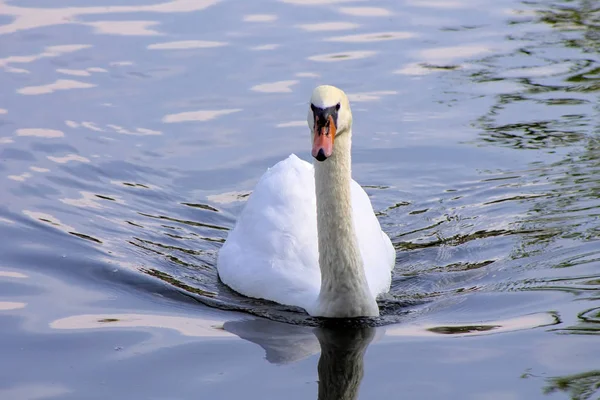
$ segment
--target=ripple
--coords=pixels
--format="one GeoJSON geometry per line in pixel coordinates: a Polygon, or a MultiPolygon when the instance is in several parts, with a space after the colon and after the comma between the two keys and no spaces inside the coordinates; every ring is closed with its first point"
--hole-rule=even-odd
{"type": "Polygon", "coordinates": [[[346,3],[365,1],[363,0],[278,0],[284,3],[290,4],[301,5],[326,5],[346,3]]]}
{"type": "MultiPolygon", "coordinates": [[[[395,74],[407,75],[412,76],[417,76],[426,75],[436,71],[440,71],[442,69],[430,68],[424,63],[409,63],[403,67],[393,72],[395,74]]],[[[457,67],[452,69],[459,68],[457,67]]]]}
{"type": "MultiPolygon", "coordinates": [[[[249,196],[251,192],[237,191],[228,192],[214,195],[207,196],[207,199],[212,202],[223,204],[230,204],[236,202],[241,202],[246,201],[247,197],[249,196]]],[[[304,125],[307,122],[303,121],[304,125]]]]}
{"type": "Polygon", "coordinates": [[[376,101],[381,99],[383,96],[395,95],[399,93],[396,91],[371,91],[373,92],[351,93],[348,94],[348,98],[352,103],[363,102],[376,101]]]}
{"type": "Polygon", "coordinates": [[[9,219],[8,219],[1,217],[0,218],[0,223],[6,225],[14,225],[15,222],[9,219]]]}
{"type": "Polygon", "coordinates": [[[185,225],[190,226],[208,228],[212,230],[224,231],[228,231],[229,228],[222,226],[197,221],[187,220],[172,217],[161,215],[155,215],[139,212],[138,214],[148,218],[161,220],[174,222],[185,225]]]}
{"type": "Polygon", "coordinates": [[[556,64],[525,67],[514,68],[510,69],[500,72],[499,76],[508,78],[513,77],[546,77],[565,74],[571,70],[572,66],[570,63],[554,63],[556,64]]]}
{"type": "Polygon", "coordinates": [[[291,86],[295,85],[300,81],[294,80],[287,80],[283,81],[279,81],[270,83],[259,84],[252,87],[251,90],[258,92],[265,93],[291,93],[292,91],[291,86]]]}
{"type": "Polygon", "coordinates": [[[467,58],[492,53],[492,50],[490,46],[486,44],[466,44],[459,46],[453,46],[424,49],[417,52],[417,57],[425,59],[430,62],[445,62],[457,59],[458,58],[467,58]]]}
{"type": "Polygon", "coordinates": [[[7,399],[17,399],[42,400],[67,395],[72,392],[72,390],[55,382],[50,384],[29,383],[11,387],[0,389],[0,398],[7,399]]]}
{"type": "Polygon", "coordinates": [[[4,67],[5,72],[13,73],[18,74],[29,74],[30,72],[30,71],[23,68],[18,68],[6,66],[7,67],[4,67]]]}
{"type": "Polygon", "coordinates": [[[87,49],[92,47],[91,45],[77,44],[70,45],[66,45],[50,46],[46,47],[42,53],[32,55],[24,56],[11,56],[4,58],[0,59],[0,67],[8,68],[10,64],[26,63],[30,63],[37,60],[41,59],[46,58],[58,57],[64,54],[75,52],[80,50],[87,49]]]}
{"type": "Polygon", "coordinates": [[[184,50],[206,48],[212,48],[225,46],[229,43],[223,42],[214,41],[194,40],[186,40],[182,41],[178,41],[159,43],[148,45],[147,48],[151,50],[184,50]]]}
{"type": "Polygon", "coordinates": [[[406,0],[406,4],[407,4],[413,7],[433,8],[440,9],[456,9],[473,7],[475,6],[472,0],[465,1],[447,0],[406,0]]]}
{"type": "Polygon", "coordinates": [[[353,60],[362,59],[374,56],[378,52],[374,51],[351,51],[347,52],[332,53],[319,55],[308,57],[308,60],[320,62],[335,62],[353,60]]]}
{"type": "Polygon", "coordinates": [[[88,121],[83,121],[82,123],[81,121],[81,126],[90,130],[96,131],[99,132],[103,132],[105,131],[101,128],[97,127],[95,123],[88,121]]]}
{"type": "Polygon", "coordinates": [[[102,204],[99,201],[106,200],[120,204],[125,204],[125,201],[114,195],[109,196],[103,195],[99,195],[91,192],[81,191],[81,197],[76,199],[68,198],[58,199],[62,203],[78,207],[93,209],[101,209],[106,207],[102,204]]]}
{"type": "Polygon", "coordinates": [[[22,279],[28,278],[28,276],[22,273],[18,272],[10,271],[6,271],[0,270],[0,277],[5,277],[9,278],[22,279]]]}
{"type": "Polygon", "coordinates": [[[57,69],[56,72],[67,75],[84,77],[91,76],[90,72],[86,70],[80,70],[62,69],[57,69]]]}
{"type": "Polygon", "coordinates": [[[304,120],[300,120],[296,121],[293,121],[277,124],[276,127],[279,128],[300,127],[304,127],[307,126],[307,122],[304,120]]]}
{"type": "Polygon", "coordinates": [[[21,7],[9,4],[4,4],[0,10],[0,15],[9,15],[14,17],[13,21],[0,27],[0,34],[13,33],[19,31],[56,25],[75,24],[89,25],[89,22],[83,20],[82,16],[87,15],[117,14],[132,13],[184,13],[202,10],[218,3],[218,0],[174,0],[165,2],[148,5],[102,6],[80,7],[48,8],[21,7]],[[40,18],[41,14],[45,18],[40,18]]]}
{"type": "Polygon", "coordinates": [[[64,133],[62,131],[50,129],[32,128],[27,129],[19,129],[15,132],[17,136],[33,137],[50,138],[55,138],[64,137],[64,133]]]}
{"type": "Polygon", "coordinates": [[[361,17],[382,17],[391,16],[392,12],[384,8],[374,7],[342,7],[337,10],[343,14],[361,17]]]}
{"type": "Polygon", "coordinates": [[[15,181],[23,182],[33,176],[30,173],[26,172],[20,175],[9,175],[8,178],[15,181]]]}
{"type": "Polygon", "coordinates": [[[126,66],[132,66],[136,64],[132,61],[115,61],[108,64],[111,66],[121,67],[126,66]]]}
{"type": "Polygon", "coordinates": [[[105,68],[95,67],[90,67],[86,69],[89,72],[107,73],[108,73],[108,70],[104,69],[105,68]]]}
{"type": "Polygon", "coordinates": [[[246,15],[243,17],[243,21],[248,22],[272,22],[278,19],[277,15],[271,14],[252,14],[250,15],[246,15]]]}
{"type": "Polygon", "coordinates": [[[12,310],[21,309],[26,307],[27,303],[17,302],[4,302],[0,301],[0,311],[5,311],[12,310]]]}
{"type": "Polygon", "coordinates": [[[277,49],[280,45],[276,44],[263,44],[265,45],[260,45],[252,47],[250,47],[250,50],[257,51],[268,51],[277,49]]]}
{"type": "Polygon", "coordinates": [[[63,164],[71,162],[79,162],[88,163],[91,161],[90,160],[82,156],[75,154],[68,154],[68,155],[60,157],[48,156],[46,157],[50,160],[57,163],[63,164]]]}
{"type": "Polygon", "coordinates": [[[127,129],[121,126],[116,125],[112,124],[107,124],[106,126],[111,129],[115,132],[120,134],[138,136],[153,136],[162,135],[162,132],[145,128],[137,128],[133,131],[127,129]]]}
{"type": "Polygon", "coordinates": [[[194,121],[203,122],[207,121],[212,120],[219,117],[242,111],[241,109],[225,109],[223,110],[203,110],[184,112],[175,114],[171,114],[167,115],[162,118],[162,122],[167,123],[176,123],[194,121]]]}
{"type": "Polygon", "coordinates": [[[297,25],[297,27],[306,31],[312,32],[327,31],[335,31],[355,29],[361,26],[355,23],[347,22],[324,22],[320,23],[305,24],[297,25]]]}
{"type": "Polygon", "coordinates": [[[334,37],[325,39],[327,41],[337,42],[356,43],[364,43],[380,41],[397,40],[414,38],[418,34],[411,32],[380,32],[376,33],[370,33],[351,35],[334,37]]]}
{"type": "Polygon", "coordinates": [[[448,335],[453,337],[460,336],[477,336],[487,334],[494,334],[504,332],[512,332],[520,330],[526,330],[555,325],[559,322],[557,317],[551,313],[538,313],[504,320],[481,322],[474,324],[418,324],[403,326],[394,326],[386,328],[386,336],[417,336],[422,337],[444,335],[448,335]]]}
{"type": "Polygon", "coordinates": [[[53,92],[61,90],[82,89],[92,88],[98,85],[72,80],[57,80],[56,82],[49,84],[45,85],[24,87],[17,90],[17,93],[25,95],[37,95],[53,93],[53,92]]]}
{"type": "Polygon", "coordinates": [[[50,169],[44,168],[33,166],[32,165],[29,169],[35,172],[41,173],[45,173],[50,171],[50,169]]]}
{"type": "Polygon", "coordinates": [[[296,77],[301,77],[316,78],[320,77],[320,75],[316,73],[310,72],[300,72],[295,74],[296,77]]]}
{"type": "Polygon", "coordinates": [[[44,213],[35,211],[27,210],[23,210],[22,213],[32,219],[43,222],[59,229],[66,232],[75,230],[74,228],[63,223],[57,218],[49,214],[44,213]]]}
{"type": "Polygon", "coordinates": [[[84,23],[87,25],[93,27],[96,34],[120,35],[123,36],[154,36],[161,35],[161,33],[150,28],[160,24],[156,21],[145,21],[133,20],[131,21],[97,21],[84,23]]]}

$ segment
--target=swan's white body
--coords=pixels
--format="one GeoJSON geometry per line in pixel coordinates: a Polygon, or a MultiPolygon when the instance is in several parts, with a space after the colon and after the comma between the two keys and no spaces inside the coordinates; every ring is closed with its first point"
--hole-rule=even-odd
{"type": "MultiPolygon", "coordinates": [[[[303,307],[310,315],[332,317],[376,316],[379,312],[375,299],[380,294],[390,290],[391,272],[395,263],[395,251],[389,238],[381,229],[367,194],[350,176],[351,118],[345,94],[341,100],[349,115],[340,110],[337,135],[334,129],[335,151],[325,161],[312,164],[301,160],[293,154],[268,170],[259,181],[218,255],[217,266],[221,280],[233,289],[246,296],[271,300],[283,304],[303,307]]],[[[323,100],[313,94],[312,105],[323,100]]]]}
{"type": "MultiPolygon", "coordinates": [[[[321,284],[321,274],[319,262],[314,166],[292,155],[268,170],[257,184],[236,224],[219,253],[218,269],[221,280],[235,290],[249,297],[269,299],[278,303],[303,307],[309,314],[314,315],[321,284]]],[[[395,251],[388,236],[381,229],[367,194],[353,179],[351,187],[354,226],[358,227],[357,234],[358,243],[370,292],[373,298],[389,290],[391,279],[390,271],[395,261],[395,251]]]]}

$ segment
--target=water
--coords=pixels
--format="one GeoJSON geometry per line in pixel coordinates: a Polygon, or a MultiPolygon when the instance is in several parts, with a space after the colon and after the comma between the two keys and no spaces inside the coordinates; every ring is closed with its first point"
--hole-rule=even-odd
{"type": "Polygon", "coordinates": [[[0,398],[21,399],[337,398],[599,399],[600,265],[600,153],[597,91],[599,87],[598,30],[600,11],[593,1],[485,2],[476,0],[420,1],[225,1],[197,0],[102,2],[0,1],[0,197],[0,398]],[[214,260],[246,197],[264,170],[292,152],[309,161],[306,105],[313,87],[324,82],[340,86],[350,95],[354,116],[354,178],[366,188],[381,222],[398,250],[392,293],[380,301],[383,319],[365,327],[324,326],[293,309],[240,297],[218,282],[214,260]]]}

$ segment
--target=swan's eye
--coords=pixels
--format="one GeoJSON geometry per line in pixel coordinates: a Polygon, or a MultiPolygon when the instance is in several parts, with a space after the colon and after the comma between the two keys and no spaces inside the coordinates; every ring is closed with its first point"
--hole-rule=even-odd
{"type": "Polygon", "coordinates": [[[340,107],[341,109],[341,105],[339,102],[335,107],[337,112],[338,110],[339,112],[340,107]]]}
{"type": "Polygon", "coordinates": [[[311,103],[310,105],[311,109],[313,112],[313,114],[316,110],[316,107],[314,106],[315,105],[311,103]]]}

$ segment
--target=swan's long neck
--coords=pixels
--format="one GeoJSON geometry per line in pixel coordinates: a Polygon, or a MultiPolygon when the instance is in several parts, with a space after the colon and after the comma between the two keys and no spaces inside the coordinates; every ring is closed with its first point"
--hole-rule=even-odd
{"type": "Polygon", "coordinates": [[[323,162],[315,161],[315,177],[317,212],[319,262],[321,273],[321,287],[317,307],[317,316],[342,318],[379,315],[377,303],[371,296],[366,278],[353,220],[351,193],[351,132],[346,132],[336,137],[333,155],[323,162]]]}

